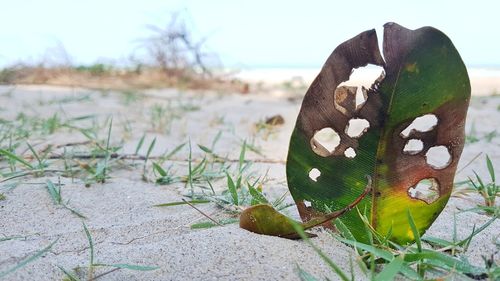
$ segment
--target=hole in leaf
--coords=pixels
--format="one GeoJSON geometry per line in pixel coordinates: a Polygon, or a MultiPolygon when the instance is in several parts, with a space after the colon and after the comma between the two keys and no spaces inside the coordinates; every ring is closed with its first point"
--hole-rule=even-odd
{"type": "Polygon", "coordinates": [[[404,147],[403,152],[406,154],[413,155],[417,154],[422,151],[423,147],[423,143],[421,140],[417,139],[412,139],[408,140],[404,147]]]}
{"type": "Polygon", "coordinates": [[[337,109],[347,115],[347,112],[352,112],[361,108],[367,99],[367,89],[370,89],[373,83],[383,75],[384,71],[383,67],[370,64],[364,67],[355,68],[352,72],[348,80],[341,83],[338,87],[339,92],[335,91],[335,105],[337,109]]]}
{"type": "Polygon", "coordinates": [[[400,135],[404,138],[408,138],[412,133],[414,131],[422,132],[426,132],[430,131],[436,126],[438,122],[438,118],[433,114],[427,114],[422,116],[421,116],[414,119],[411,124],[402,131],[400,135]]]}
{"type": "Polygon", "coordinates": [[[315,133],[311,142],[312,150],[317,154],[325,157],[330,155],[340,143],[340,137],[336,131],[329,127],[320,130],[315,133]]]}
{"type": "Polygon", "coordinates": [[[439,197],[439,184],[436,179],[432,178],[421,179],[415,186],[408,188],[408,194],[411,198],[416,199],[422,200],[428,204],[435,202],[439,197]]]}
{"type": "Polygon", "coordinates": [[[317,182],[317,178],[321,175],[321,172],[316,168],[314,168],[309,171],[309,177],[312,181],[317,182]]]}
{"type": "Polygon", "coordinates": [[[351,137],[355,138],[359,138],[360,137],[367,131],[370,126],[370,123],[365,119],[361,119],[357,118],[355,119],[350,119],[346,128],[346,134],[351,137]]]}
{"type": "Polygon", "coordinates": [[[345,156],[349,158],[353,158],[357,155],[356,154],[355,150],[351,147],[350,147],[346,149],[344,153],[345,156]]]}
{"type": "Polygon", "coordinates": [[[426,161],[432,168],[437,169],[443,169],[447,167],[451,162],[451,155],[447,147],[442,145],[440,146],[436,146],[429,148],[425,156],[426,156],[426,161]]]}
{"type": "Polygon", "coordinates": [[[304,205],[307,207],[311,207],[312,205],[310,201],[304,200],[303,201],[304,205]]]}
{"type": "Polygon", "coordinates": [[[366,88],[362,87],[358,87],[356,91],[355,101],[356,107],[357,110],[363,106],[367,99],[367,92],[366,88]]]}

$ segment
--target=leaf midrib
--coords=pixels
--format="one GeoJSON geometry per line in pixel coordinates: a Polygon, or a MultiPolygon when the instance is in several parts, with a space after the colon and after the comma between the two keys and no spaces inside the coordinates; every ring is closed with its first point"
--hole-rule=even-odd
{"type": "MultiPolygon", "coordinates": [[[[376,228],[376,204],[379,178],[378,173],[381,163],[378,162],[382,148],[381,146],[383,145],[387,146],[387,144],[382,141],[386,138],[386,134],[389,128],[384,125],[388,123],[386,121],[388,118],[388,114],[391,110],[394,97],[396,89],[398,85],[399,79],[401,74],[402,66],[400,65],[393,88],[387,108],[387,109],[384,113],[384,120],[379,139],[375,156],[376,157],[375,162],[373,178],[373,186],[371,207],[371,211],[370,222],[373,227],[376,228]]],[[[382,84],[386,78],[380,83],[382,84]]]]}

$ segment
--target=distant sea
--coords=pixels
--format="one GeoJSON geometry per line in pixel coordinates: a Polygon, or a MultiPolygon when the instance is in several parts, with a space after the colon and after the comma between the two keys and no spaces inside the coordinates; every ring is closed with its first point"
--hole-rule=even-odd
{"type": "MultiPolygon", "coordinates": [[[[254,68],[244,68],[236,72],[236,77],[245,81],[253,83],[280,84],[293,81],[300,82],[307,84],[311,83],[320,71],[321,67],[256,67],[254,68]]],[[[467,66],[468,72],[471,82],[473,95],[488,95],[500,93],[500,66],[467,66]]],[[[373,81],[378,77],[382,70],[382,68],[372,66],[368,66],[360,71],[355,71],[353,75],[356,77],[351,76],[351,80],[360,81],[373,81]]]]}
{"type": "Polygon", "coordinates": [[[469,66],[468,66],[467,68],[468,70],[469,76],[478,77],[500,77],[500,66],[492,67],[469,66]]]}

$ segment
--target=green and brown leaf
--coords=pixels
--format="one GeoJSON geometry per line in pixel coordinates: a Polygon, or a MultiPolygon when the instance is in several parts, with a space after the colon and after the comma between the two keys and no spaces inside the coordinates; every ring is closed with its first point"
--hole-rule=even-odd
{"type": "MultiPolygon", "coordinates": [[[[391,22],[384,26],[384,61],[379,50],[375,30],[366,31],[343,43],[334,50],[305,95],[290,142],[287,164],[288,185],[303,220],[307,221],[319,215],[342,209],[363,192],[365,176],[370,175],[373,179],[373,192],[359,203],[358,208],[366,211],[374,228],[384,235],[392,229],[392,239],[400,243],[412,242],[415,238],[406,217],[407,210],[413,214],[416,228],[422,235],[441,212],[449,198],[457,165],[464,145],[464,130],[465,118],[470,97],[470,83],[466,69],[457,51],[448,37],[431,26],[410,30],[391,22]],[[339,86],[342,82],[347,81],[352,71],[368,64],[382,66],[386,72],[368,89],[361,89],[366,100],[361,104],[356,103],[356,87],[339,86]],[[354,136],[347,133],[350,120],[361,119],[368,121],[369,127],[359,135],[354,136]],[[325,146],[316,136],[326,129],[335,133],[340,140],[334,148],[325,146]],[[450,158],[441,165],[432,164],[430,153],[440,149],[450,158]],[[424,129],[412,126],[418,121],[427,117],[434,120],[435,124],[424,129]],[[418,141],[422,145],[414,150],[407,150],[407,144],[418,141]],[[419,186],[427,182],[427,192],[434,191],[426,196],[419,186]]],[[[359,241],[365,241],[365,226],[354,209],[345,213],[343,221],[359,241]]]]}

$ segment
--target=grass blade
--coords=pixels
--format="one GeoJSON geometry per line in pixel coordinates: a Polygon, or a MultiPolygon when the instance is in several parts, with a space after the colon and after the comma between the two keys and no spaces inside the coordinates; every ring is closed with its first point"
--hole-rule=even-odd
{"type": "Polygon", "coordinates": [[[415,241],[417,245],[418,252],[421,252],[422,250],[421,240],[420,235],[417,228],[413,218],[409,209],[407,209],[407,215],[410,227],[414,236],[415,241]]]}
{"type": "MultiPolygon", "coordinates": [[[[340,218],[338,218],[334,220],[334,223],[336,228],[344,238],[348,239],[352,241],[356,241],[356,239],[352,233],[342,221],[340,218]]],[[[357,253],[360,255],[362,255],[362,251],[360,249],[356,248],[357,253]]]]}
{"type": "Polygon", "coordinates": [[[249,192],[252,197],[258,204],[262,204],[262,203],[266,204],[270,203],[269,202],[261,192],[249,184],[248,185],[247,183],[249,192]]]}
{"type": "Polygon", "coordinates": [[[336,235],[332,235],[335,237],[340,241],[344,243],[355,247],[373,254],[388,261],[392,261],[394,259],[394,255],[389,251],[377,248],[377,247],[359,242],[343,238],[336,235]]]}
{"type": "Polygon", "coordinates": [[[26,142],[27,145],[29,149],[30,150],[37,161],[39,165],[40,170],[42,167],[43,169],[43,163],[35,149],[33,148],[29,142],[26,142]]]}
{"type": "Polygon", "coordinates": [[[145,138],[146,135],[144,133],[143,135],[139,141],[136,147],[135,151],[135,155],[137,155],[140,149],[142,148],[145,138]]]}
{"type": "Polygon", "coordinates": [[[299,276],[299,278],[303,281],[318,281],[318,279],[311,274],[301,268],[297,265],[297,272],[299,276]]]}
{"type": "Polygon", "coordinates": [[[94,264],[94,247],[92,237],[85,223],[83,222],[82,222],[87,239],[88,239],[90,251],[90,262],[89,266],[92,267],[94,264]]]}
{"type": "Polygon", "coordinates": [[[457,244],[461,246],[464,245],[468,240],[470,244],[470,240],[475,236],[481,232],[494,222],[499,217],[495,216],[488,221],[478,228],[473,230],[471,234],[467,237],[461,241],[457,243],[457,244]]]}
{"type": "Polygon", "coordinates": [[[176,147],[170,152],[166,155],[164,159],[168,160],[169,159],[172,157],[183,148],[186,144],[186,142],[185,142],[181,144],[176,147]]]}
{"type": "Polygon", "coordinates": [[[165,177],[167,176],[167,172],[158,164],[154,162],[153,163],[153,170],[157,172],[158,172],[161,177],[165,177]]]}
{"type": "Polygon", "coordinates": [[[75,215],[83,219],[86,219],[86,216],[85,216],[79,212],[71,208],[62,202],[61,187],[60,182],[57,189],[55,185],[51,180],[47,180],[46,186],[49,193],[52,199],[56,205],[61,205],[75,215]]]}
{"type": "Polygon", "coordinates": [[[192,162],[192,148],[191,141],[189,138],[189,144],[188,163],[188,182],[190,187],[191,193],[191,197],[195,196],[194,195],[193,175],[192,162]]]}
{"type": "Polygon", "coordinates": [[[438,246],[441,247],[448,247],[453,245],[455,244],[451,242],[443,239],[431,236],[427,236],[422,238],[422,241],[424,241],[432,245],[438,246]]]}
{"type": "Polygon", "coordinates": [[[87,219],[87,217],[78,211],[67,206],[68,205],[63,204],[63,207],[68,210],[72,213],[80,218],[85,219],[87,219]]]}
{"type": "Polygon", "coordinates": [[[209,148],[205,146],[198,144],[198,147],[203,151],[206,153],[211,154],[213,154],[213,151],[209,148]]]}
{"type": "Polygon", "coordinates": [[[80,281],[80,279],[72,272],[68,271],[62,267],[58,265],[57,266],[65,275],[67,279],[67,280],[72,281],[80,281]]]}
{"type": "Polygon", "coordinates": [[[237,192],[236,187],[233,180],[229,174],[229,173],[226,172],[228,189],[231,195],[233,202],[234,205],[238,206],[239,204],[238,200],[238,196],[237,192]]]}
{"type": "MultiPolygon", "coordinates": [[[[336,239],[344,243],[355,247],[362,250],[369,252],[378,257],[390,262],[394,259],[394,255],[389,251],[377,248],[377,247],[358,242],[343,238],[337,235],[333,235],[336,239]]],[[[421,279],[417,272],[407,265],[403,264],[400,270],[405,276],[411,279],[421,279]]]]}
{"type": "Polygon", "coordinates": [[[147,152],[145,156],[145,162],[147,162],[154,147],[156,142],[156,136],[150,144],[148,148],[147,152]]]}
{"type": "Polygon", "coordinates": [[[32,262],[43,255],[44,254],[49,251],[58,240],[57,238],[56,240],[41,250],[40,250],[33,255],[25,259],[19,263],[15,266],[5,271],[1,272],[0,273],[0,278],[2,278],[7,275],[25,266],[31,262],[32,262]]]}
{"type": "Polygon", "coordinates": [[[395,276],[398,274],[402,267],[404,262],[403,257],[399,256],[393,259],[389,264],[387,264],[381,272],[375,276],[375,280],[385,281],[388,280],[394,280],[395,276]]]}
{"type": "Polygon", "coordinates": [[[349,279],[345,273],[325,254],[315,245],[311,242],[305,233],[301,226],[294,221],[293,220],[289,220],[290,222],[293,226],[295,230],[305,242],[309,244],[315,251],[323,260],[324,262],[328,264],[331,269],[339,276],[341,280],[345,281],[349,281],[349,279]]]}
{"type": "Polygon", "coordinates": [[[215,146],[220,139],[222,135],[222,130],[219,130],[217,134],[214,138],[211,144],[211,150],[213,151],[215,147],[215,146]]]}
{"type": "Polygon", "coordinates": [[[488,155],[486,155],[486,159],[488,170],[492,181],[493,183],[497,182],[495,180],[495,173],[492,162],[491,161],[488,155]]]}
{"type": "Polygon", "coordinates": [[[473,171],[473,173],[474,173],[479,184],[479,187],[478,188],[482,190],[483,188],[484,190],[485,185],[482,180],[480,176],[476,173],[478,172],[473,171]]]}
{"type": "Polygon", "coordinates": [[[100,264],[95,264],[95,266],[107,266],[116,268],[127,269],[138,271],[150,271],[155,270],[161,268],[157,266],[146,266],[127,264],[104,264],[98,263],[100,264]]]}
{"type": "Polygon", "coordinates": [[[217,224],[211,221],[206,221],[198,223],[193,224],[189,227],[192,229],[203,229],[215,227],[239,222],[239,219],[233,218],[228,218],[230,219],[226,219],[220,220],[217,222],[220,224],[217,224]]]}
{"type": "Polygon", "coordinates": [[[25,239],[28,237],[26,236],[9,236],[1,238],[0,237],[0,242],[1,242],[17,239],[25,239]]]}
{"type": "Polygon", "coordinates": [[[22,164],[32,170],[35,168],[28,162],[16,155],[6,150],[2,149],[0,149],[0,155],[4,155],[6,157],[10,159],[18,162],[22,164]]]}
{"type": "Polygon", "coordinates": [[[242,145],[242,146],[239,158],[239,169],[240,171],[243,166],[245,157],[246,149],[246,140],[245,140],[242,145]]]}
{"type": "Polygon", "coordinates": [[[107,161],[109,161],[109,157],[110,153],[109,148],[110,150],[110,141],[112,129],[113,123],[113,118],[111,118],[106,141],[106,156],[105,161],[106,165],[104,166],[107,166],[107,161]]]}
{"type": "Polygon", "coordinates": [[[425,262],[445,269],[450,270],[454,269],[458,271],[458,272],[474,274],[477,275],[485,273],[484,269],[474,266],[465,261],[460,260],[446,254],[431,250],[424,249],[419,253],[409,253],[404,256],[404,260],[408,262],[412,262],[421,260],[425,260],[425,262]]]}
{"type": "Polygon", "coordinates": [[[51,180],[47,180],[46,185],[48,191],[52,199],[56,205],[62,204],[61,203],[62,197],[61,199],[61,194],[60,185],[58,190],[54,184],[51,180]]]}
{"type": "Polygon", "coordinates": [[[334,220],[334,223],[337,230],[341,233],[344,238],[354,241],[356,241],[355,237],[354,236],[344,223],[342,221],[340,218],[338,218],[334,220]]]}
{"type": "Polygon", "coordinates": [[[146,153],[144,162],[143,167],[143,171],[142,176],[143,180],[147,181],[146,172],[147,163],[149,159],[151,153],[155,145],[156,141],[156,136],[150,144],[146,153]]]}
{"type": "Polygon", "coordinates": [[[192,200],[190,201],[182,201],[166,203],[158,204],[152,206],[155,207],[165,207],[181,205],[186,205],[189,203],[194,204],[198,204],[209,203],[213,201],[207,200],[192,200]]]}

